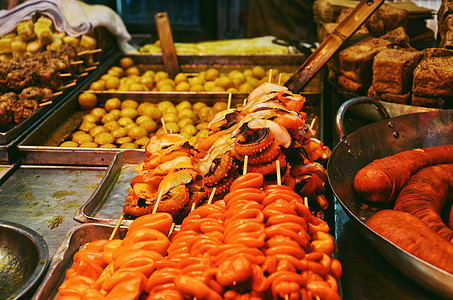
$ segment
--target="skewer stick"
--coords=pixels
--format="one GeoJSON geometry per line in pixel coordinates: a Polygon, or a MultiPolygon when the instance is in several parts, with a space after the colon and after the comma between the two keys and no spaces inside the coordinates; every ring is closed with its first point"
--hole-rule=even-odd
{"type": "Polygon", "coordinates": [[[156,201],[153,209],[152,214],[156,213],[158,206],[162,198],[163,194],[163,189],[161,189],[159,193],[158,197],[156,201]]]}
{"type": "Polygon", "coordinates": [[[88,72],[84,72],[77,75],[78,79],[79,78],[87,76],[89,73],[88,72]]]}
{"type": "Polygon", "coordinates": [[[248,157],[248,156],[249,155],[245,155],[244,159],[243,174],[243,175],[247,174],[248,157]]]}
{"type": "Polygon", "coordinates": [[[173,222],[170,228],[169,232],[167,236],[170,236],[173,231],[175,227],[175,223],[173,222]]]}
{"type": "Polygon", "coordinates": [[[196,204],[194,201],[191,206],[191,210],[192,212],[195,208],[196,204]]]}
{"type": "Polygon", "coordinates": [[[314,117],[309,127],[310,130],[313,130],[314,125],[316,121],[316,117],[315,119],[314,117]]]}
{"type": "Polygon", "coordinates": [[[272,69],[269,70],[268,82],[271,83],[272,81],[272,69]]]}
{"type": "Polygon", "coordinates": [[[211,204],[216,191],[216,187],[214,187],[207,202],[207,204],[211,204]]]}
{"type": "Polygon", "coordinates": [[[277,185],[281,185],[281,176],[280,163],[278,159],[276,160],[276,164],[277,180],[277,185]]]}
{"type": "Polygon", "coordinates": [[[88,72],[89,71],[91,71],[97,69],[97,66],[93,66],[83,69],[88,72]]]}
{"type": "Polygon", "coordinates": [[[76,81],[74,81],[66,85],[60,87],[59,90],[65,89],[76,85],[76,81]]]}
{"type": "Polygon", "coordinates": [[[231,94],[230,92],[228,96],[227,109],[230,109],[231,105],[232,96],[232,92],[231,94]]]}
{"type": "Polygon", "coordinates": [[[47,102],[43,102],[38,105],[40,107],[42,107],[52,104],[52,101],[45,101],[47,102]]]}
{"type": "Polygon", "coordinates": [[[85,50],[77,53],[77,56],[80,56],[89,54],[93,54],[97,53],[102,52],[102,49],[98,48],[99,49],[89,50],[85,50]]]}
{"type": "Polygon", "coordinates": [[[245,98],[243,102],[243,106],[245,106],[247,102],[247,98],[245,98]]]}
{"type": "Polygon", "coordinates": [[[281,83],[282,77],[282,73],[280,73],[278,77],[278,85],[282,84],[281,83]]]}
{"type": "Polygon", "coordinates": [[[70,73],[60,73],[60,77],[62,78],[66,77],[70,77],[73,75],[70,73]]]}
{"type": "Polygon", "coordinates": [[[123,222],[124,214],[122,214],[118,220],[118,221],[109,238],[109,240],[113,240],[114,236],[115,236],[118,229],[121,224],[122,220],[123,222]]]}
{"type": "Polygon", "coordinates": [[[309,208],[308,203],[308,197],[304,197],[304,205],[308,208],[309,208]]]}
{"type": "Polygon", "coordinates": [[[79,65],[84,63],[84,61],[83,60],[80,60],[76,61],[72,61],[71,60],[70,65],[79,65]]]}
{"type": "Polygon", "coordinates": [[[60,96],[59,95],[63,94],[63,91],[59,91],[54,93],[53,92],[52,97],[60,96]]]}
{"type": "Polygon", "coordinates": [[[162,118],[161,117],[161,122],[163,127],[164,133],[167,133],[167,130],[164,119],[162,118]]]}

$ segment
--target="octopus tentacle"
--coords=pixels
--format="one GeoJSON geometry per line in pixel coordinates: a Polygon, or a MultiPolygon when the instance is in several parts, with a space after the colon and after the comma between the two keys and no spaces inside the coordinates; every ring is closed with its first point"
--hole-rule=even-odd
{"type": "MultiPolygon", "coordinates": [[[[270,146],[262,151],[262,152],[257,153],[249,156],[248,160],[250,164],[259,164],[268,163],[276,159],[281,152],[280,144],[275,140],[274,140],[270,146]]],[[[244,156],[239,156],[239,160],[243,160],[244,156]]]]}
{"type": "Polygon", "coordinates": [[[250,155],[261,152],[268,147],[272,143],[274,139],[272,135],[269,128],[259,128],[255,130],[246,129],[244,132],[239,133],[235,143],[234,147],[237,153],[241,155],[250,155]]]}
{"type": "Polygon", "coordinates": [[[215,159],[214,162],[214,166],[212,166],[210,172],[205,176],[204,180],[206,184],[210,184],[210,185],[214,184],[219,181],[227,175],[233,164],[233,158],[230,153],[231,152],[227,152],[219,158],[215,159]]]}
{"type": "Polygon", "coordinates": [[[264,175],[269,174],[274,174],[278,171],[276,171],[277,167],[276,161],[278,160],[280,163],[280,168],[286,167],[286,161],[284,153],[280,153],[276,160],[274,160],[271,162],[267,164],[263,164],[253,165],[251,164],[248,166],[249,172],[255,172],[260,173],[264,175]]]}
{"type": "Polygon", "coordinates": [[[152,213],[153,209],[152,205],[145,204],[144,206],[133,205],[131,204],[127,204],[123,206],[123,212],[125,219],[134,219],[141,216],[152,213]]]}
{"type": "Polygon", "coordinates": [[[173,215],[174,215],[188,203],[190,199],[189,195],[189,191],[186,185],[180,185],[168,191],[170,192],[165,196],[166,199],[163,198],[159,204],[157,211],[162,212],[168,212],[173,215]]]}

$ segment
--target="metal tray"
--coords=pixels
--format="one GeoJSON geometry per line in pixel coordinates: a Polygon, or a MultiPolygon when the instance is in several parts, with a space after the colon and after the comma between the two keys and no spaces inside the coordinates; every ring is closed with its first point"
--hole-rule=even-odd
{"type": "Polygon", "coordinates": [[[49,257],[53,256],[58,246],[65,237],[68,231],[80,223],[73,219],[74,214],[78,208],[86,202],[96,189],[104,176],[107,168],[98,166],[79,166],[75,167],[59,166],[16,165],[12,166],[5,166],[5,173],[0,182],[0,219],[21,224],[35,231],[45,239],[49,249],[49,257]]]}
{"type": "MultiPolygon", "coordinates": [[[[111,225],[116,225],[123,212],[122,208],[125,203],[125,199],[128,194],[128,189],[131,181],[137,174],[134,168],[144,161],[146,156],[144,151],[130,150],[125,150],[117,153],[112,161],[106,174],[99,186],[90,198],[83,206],[79,208],[73,218],[80,222],[88,222],[103,223],[111,225]]],[[[125,220],[121,224],[128,225],[133,221],[125,220]]]]}
{"type": "MultiPolygon", "coordinates": [[[[72,229],[61,243],[56,253],[51,260],[48,271],[40,285],[31,299],[37,300],[40,299],[54,299],[58,293],[58,288],[64,280],[66,271],[72,264],[73,255],[78,251],[80,247],[92,241],[100,239],[109,239],[114,227],[106,224],[90,224],[82,224],[72,229]]],[[[120,227],[114,238],[124,238],[126,232],[125,228],[120,227]]]]}
{"type": "MultiPolygon", "coordinates": [[[[58,146],[62,141],[78,128],[81,122],[82,114],[77,99],[77,95],[75,94],[54,111],[19,143],[17,147],[23,164],[80,165],[93,165],[108,166],[116,154],[124,149],[61,147],[58,146]]],[[[138,102],[149,102],[158,103],[164,100],[170,100],[177,103],[186,99],[192,103],[202,101],[212,106],[216,101],[227,101],[228,97],[227,93],[156,93],[136,92],[134,93],[106,93],[98,95],[98,102],[102,104],[108,99],[112,97],[117,97],[123,100],[128,99],[132,99],[138,102]]],[[[302,93],[307,100],[303,110],[308,114],[307,120],[311,122],[310,118],[317,117],[319,122],[316,122],[315,128],[322,139],[323,121],[321,117],[321,95],[318,93],[302,93]]],[[[238,95],[234,95],[232,101],[233,104],[242,103],[244,98],[238,95]]]]}

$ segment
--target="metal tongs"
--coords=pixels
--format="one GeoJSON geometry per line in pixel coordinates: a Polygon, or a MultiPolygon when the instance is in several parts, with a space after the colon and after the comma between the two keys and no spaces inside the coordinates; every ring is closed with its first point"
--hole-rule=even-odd
{"type": "Polygon", "coordinates": [[[303,63],[284,85],[294,93],[298,93],[333,55],[349,37],[353,35],[356,30],[384,3],[384,0],[362,0],[355,8],[336,28],[303,63]]]}
{"type": "Polygon", "coordinates": [[[314,43],[302,40],[286,40],[278,38],[276,38],[272,40],[272,43],[279,45],[284,46],[295,49],[300,52],[308,56],[312,54],[313,52],[319,45],[316,41],[314,43]]]}

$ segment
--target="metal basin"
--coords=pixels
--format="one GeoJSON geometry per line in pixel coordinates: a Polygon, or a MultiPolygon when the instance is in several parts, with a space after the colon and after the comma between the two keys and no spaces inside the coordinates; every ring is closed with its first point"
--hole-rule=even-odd
{"type": "Polygon", "coordinates": [[[44,239],[37,233],[29,228],[19,224],[0,220],[0,294],[1,299],[19,299],[26,296],[36,284],[48,266],[48,247],[44,239]]]}

